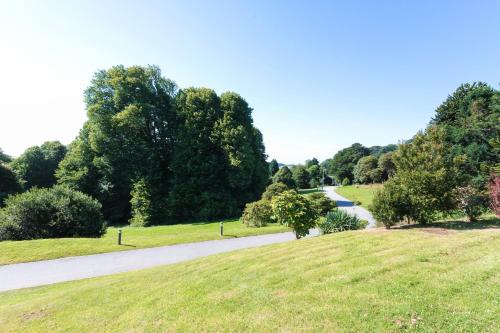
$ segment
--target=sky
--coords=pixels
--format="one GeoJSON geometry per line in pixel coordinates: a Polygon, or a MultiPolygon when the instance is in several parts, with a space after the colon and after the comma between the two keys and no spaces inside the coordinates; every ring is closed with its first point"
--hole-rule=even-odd
{"type": "Polygon", "coordinates": [[[263,133],[267,154],[283,163],[298,163],[313,157],[323,160],[355,142],[368,146],[390,144],[409,138],[427,125],[438,105],[463,82],[483,81],[498,89],[500,81],[500,18],[500,1],[180,1],[0,1],[0,148],[10,155],[18,156],[28,147],[53,139],[68,144],[76,137],[86,118],[83,91],[89,84],[94,72],[120,64],[127,66],[155,64],[160,67],[164,76],[175,81],[179,87],[209,87],[217,92],[234,91],[242,95],[253,109],[254,123],[263,133]]]}

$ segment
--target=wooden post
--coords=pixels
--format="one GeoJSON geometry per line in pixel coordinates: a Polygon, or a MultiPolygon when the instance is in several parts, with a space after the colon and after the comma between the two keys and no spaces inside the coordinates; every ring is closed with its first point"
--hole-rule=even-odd
{"type": "Polygon", "coordinates": [[[122,243],[122,231],[120,228],[118,231],[118,245],[121,245],[122,243]]]}
{"type": "Polygon", "coordinates": [[[223,237],[223,222],[220,222],[220,236],[223,237]]]}

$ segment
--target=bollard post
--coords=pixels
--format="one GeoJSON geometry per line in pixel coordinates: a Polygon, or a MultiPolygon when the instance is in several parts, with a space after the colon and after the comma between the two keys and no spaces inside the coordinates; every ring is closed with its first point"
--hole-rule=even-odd
{"type": "Polygon", "coordinates": [[[223,237],[223,222],[220,222],[220,236],[223,237]]]}
{"type": "Polygon", "coordinates": [[[118,245],[121,245],[122,243],[122,231],[120,228],[118,231],[118,245]]]}

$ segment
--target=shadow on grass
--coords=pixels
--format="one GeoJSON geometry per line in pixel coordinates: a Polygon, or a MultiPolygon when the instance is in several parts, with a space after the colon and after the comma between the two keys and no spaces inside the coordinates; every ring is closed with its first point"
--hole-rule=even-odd
{"type": "Polygon", "coordinates": [[[460,221],[461,220],[453,221],[447,221],[437,222],[426,224],[419,224],[401,225],[398,229],[407,229],[430,228],[438,228],[454,230],[464,230],[487,229],[500,229],[500,219],[493,217],[489,217],[476,222],[460,221]]]}
{"type": "Polygon", "coordinates": [[[224,234],[224,238],[238,238],[238,236],[236,235],[232,235],[224,234]]]}
{"type": "Polygon", "coordinates": [[[299,189],[298,192],[300,194],[306,194],[318,192],[322,192],[322,191],[316,188],[311,188],[313,189],[299,189]]]}
{"type": "Polygon", "coordinates": [[[350,201],[336,200],[337,207],[350,207],[354,206],[354,203],[350,201]]]}
{"type": "Polygon", "coordinates": [[[121,246],[130,247],[135,247],[133,248],[137,247],[137,246],[130,244],[126,244],[122,243],[121,246]]]}

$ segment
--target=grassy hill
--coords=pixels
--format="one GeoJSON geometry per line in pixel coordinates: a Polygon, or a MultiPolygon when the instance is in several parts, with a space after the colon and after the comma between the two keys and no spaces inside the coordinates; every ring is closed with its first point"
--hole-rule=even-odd
{"type": "Polygon", "coordinates": [[[84,331],[105,332],[179,331],[256,332],[283,331],[373,332],[428,331],[451,332],[495,332],[500,325],[500,225],[497,219],[489,224],[476,224],[472,230],[470,224],[459,222],[425,228],[412,228],[386,231],[382,229],[348,232],[245,250],[203,258],[184,263],[134,272],[0,294],[0,326],[3,332],[17,331],[42,332],[84,331]]]}
{"type": "Polygon", "coordinates": [[[352,201],[357,201],[361,202],[361,206],[368,209],[372,202],[374,194],[377,190],[382,188],[384,186],[381,184],[370,184],[368,185],[356,185],[342,186],[337,188],[336,191],[339,194],[352,201]]]}

